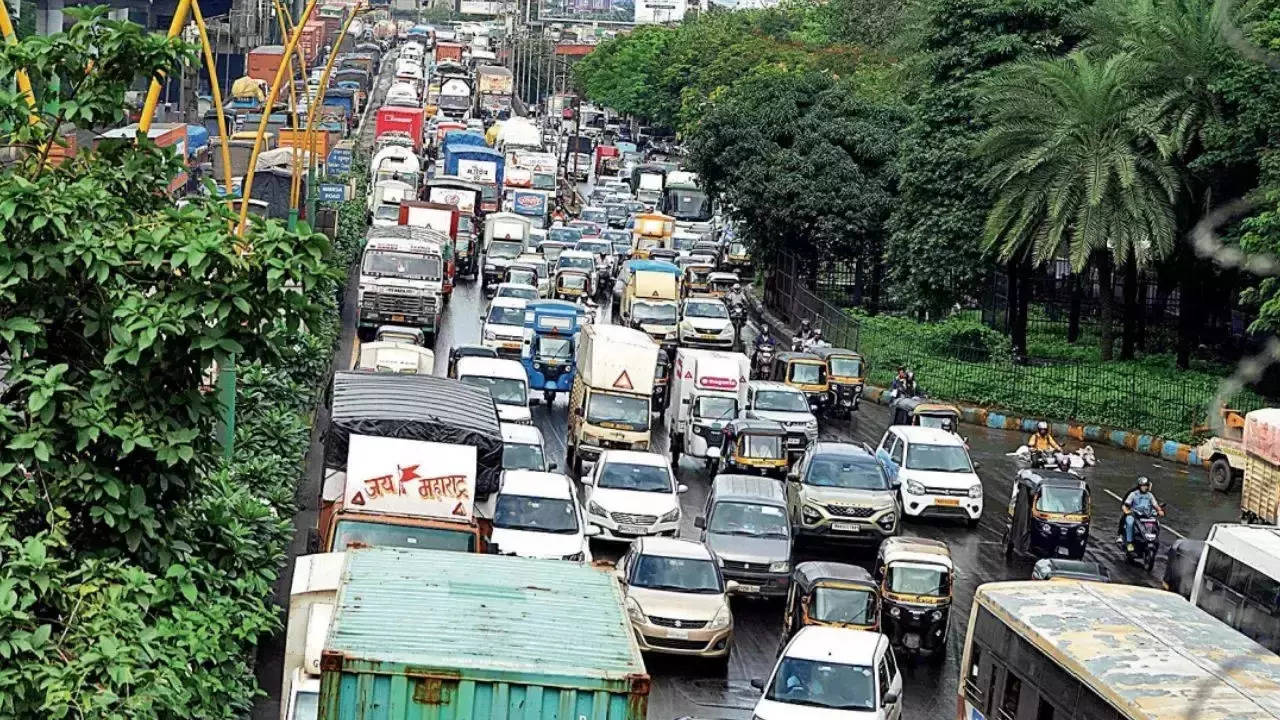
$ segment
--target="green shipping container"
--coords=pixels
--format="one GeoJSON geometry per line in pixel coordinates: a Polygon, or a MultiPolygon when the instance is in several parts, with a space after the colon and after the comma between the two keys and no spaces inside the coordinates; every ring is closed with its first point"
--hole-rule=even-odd
{"type": "Polygon", "coordinates": [[[381,547],[349,550],[321,663],[320,720],[645,720],[650,682],[623,608],[621,590],[611,574],[570,562],[381,547]]]}

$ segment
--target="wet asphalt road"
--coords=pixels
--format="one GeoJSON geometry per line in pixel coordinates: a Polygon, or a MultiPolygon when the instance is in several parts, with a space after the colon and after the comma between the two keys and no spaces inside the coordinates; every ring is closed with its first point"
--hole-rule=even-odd
{"type": "MultiPolygon", "coordinates": [[[[1028,578],[1033,564],[1028,560],[1005,561],[999,545],[1015,464],[1006,454],[1025,439],[1019,434],[963,424],[987,496],[980,526],[972,531],[959,522],[935,521],[907,523],[903,533],[942,540],[949,544],[956,567],[955,601],[946,660],[937,667],[924,662],[906,663],[905,719],[913,720],[954,717],[959,658],[975,586],[986,582],[1028,578]]],[[[1167,545],[1179,534],[1202,539],[1213,522],[1232,521],[1237,517],[1239,497],[1212,493],[1203,472],[1108,447],[1095,447],[1099,464],[1084,471],[1093,492],[1094,518],[1087,557],[1106,565],[1114,581],[1158,586],[1164,568],[1162,559],[1150,575],[1137,566],[1127,566],[1113,536],[1119,517],[1119,501],[1109,496],[1107,491],[1123,497],[1139,474],[1153,478],[1156,493],[1168,506],[1167,528],[1163,541],[1167,545]]],[[[727,680],[710,676],[696,660],[657,655],[645,657],[653,681],[649,719],[668,720],[686,715],[713,720],[746,720],[759,693],[749,686],[750,679],[767,675],[774,659],[781,622],[781,603],[746,599],[735,601],[735,637],[727,680]]],[[[448,349],[455,344],[480,342],[480,318],[487,304],[477,283],[463,282],[454,292],[435,345],[437,375],[444,375],[448,349]]],[[[853,420],[825,423],[821,438],[877,444],[889,423],[888,409],[866,402],[853,420]]],[[[710,478],[700,465],[683,458],[677,474],[690,490],[683,498],[683,536],[698,537],[693,522],[705,504],[710,478]]],[[[563,466],[567,409],[563,395],[550,407],[534,406],[533,419],[546,438],[548,458],[563,466]]],[[[869,566],[875,553],[804,549],[797,560],[819,557],[869,566]]],[[[593,549],[598,560],[616,560],[623,546],[597,542],[593,549]]],[[[666,452],[665,429],[655,430],[659,451],[666,452]]],[[[609,306],[602,302],[597,322],[607,322],[609,306]]]]}

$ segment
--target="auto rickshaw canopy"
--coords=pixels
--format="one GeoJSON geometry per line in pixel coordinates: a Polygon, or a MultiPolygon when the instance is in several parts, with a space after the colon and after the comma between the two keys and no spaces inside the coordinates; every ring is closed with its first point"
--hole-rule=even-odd
{"type": "Polygon", "coordinates": [[[789,593],[784,614],[784,641],[805,625],[817,624],[874,629],[879,626],[880,602],[879,588],[871,574],[859,566],[827,561],[808,561],[796,565],[792,575],[792,587],[789,593]],[[853,610],[863,615],[860,621],[850,617],[843,620],[815,617],[820,609],[818,605],[822,599],[818,595],[823,589],[834,593],[862,594],[865,599],[862,608],[836,601],[826,608],[828,612],[845,613],[851,615],[853,610]]]}
{"type": "Polygon", "coordinates": [[[801,594],[807,594],[820,585],[833,585],[866,587],[874,591],[877,585],[870,573],[860,566],[826,561],[809,561],[796,564],[792,579],[801,594]]]}
{"type": "Polygon", "coordinates": [[[958,407],[950,404],[933,401],[920,397],[901,397],[894,400],[893,407],[894,413],[893,424],[902,425],[912,425],[942,429],[944,421],[950,421],[952,431],[956,431],[961,417],[961,413],[958,407]]]}
{"type": "Polygon", "coordinates": [[[833,347],[816,347],[810,349],[809,353],[821,359],[828,364],[828,377],[855,378],[859,379],[865,376],[866,368],[865,358],[858,352],[843,348],[833,347]],[[832,360],[846,358],[854,360],[858,363],[856,374],[850,375],[843,373],[835,372],[832,360]]]}
{"type": "Polygon", "coordinates": [[[772,379],[797,386],[805,386],[801,389],[807,389],[817,386],[824,386],[828,383],[826,362],[821,358],[809,352],[784,351],[774,355],[772,379]],[[790,367],[795,364],[812,365],[821,368],[818,382],[809,383],[790,378],[790,367]]]}

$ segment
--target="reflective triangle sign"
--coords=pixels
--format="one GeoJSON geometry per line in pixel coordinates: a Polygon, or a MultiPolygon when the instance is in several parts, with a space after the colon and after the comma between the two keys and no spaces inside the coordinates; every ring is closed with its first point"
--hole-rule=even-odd
{"type": "Polygon", "coordinates": [[[634,388],[629,378],[627,371],[623,370],[613,384],[613,387],[621,389],[625,389],[629,390],[634,388]]]}

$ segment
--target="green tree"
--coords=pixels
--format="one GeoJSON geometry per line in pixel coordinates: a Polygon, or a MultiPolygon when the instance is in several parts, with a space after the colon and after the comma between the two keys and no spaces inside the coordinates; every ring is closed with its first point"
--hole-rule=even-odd
{"type": "MultiPolygon", "coordinates": [[[[988,246],[995,249],[1002,261],[1044,263],[1066,251],[1077,272],[1093,259],[1100,269],[1102,306],[1101,359],[1112,359],[1110,261],[1146,266],[1172,252],[1176,227],[1174,204],[1181,190],[1181,177],[1156,145],[1157,138],[1140,128],[1137,113],[1144,108],[1144,98],[1133,85],[1140,65],[1123,53],[1097,63],[1078,50],[1064,59],[1023,62],[1006,66],[992,73],[981,87],[978,104],[989,116],[990,127],[975,150],[989,168],[986,184],[996,196],[983,232],[988,246]]],[[[1025,336],[1012,339],[1025,348],[1025,336]]]]}

